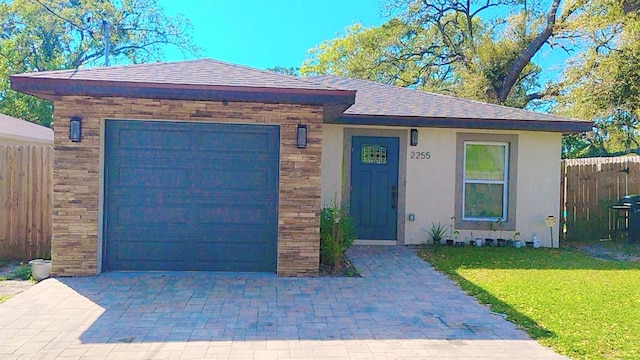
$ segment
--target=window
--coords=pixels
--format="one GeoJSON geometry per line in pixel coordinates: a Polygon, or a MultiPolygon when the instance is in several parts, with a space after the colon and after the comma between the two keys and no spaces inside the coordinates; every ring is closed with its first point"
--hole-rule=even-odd
{"type": "Polygon", "coordinates": [[[508,154],[509,148],[508,143],[466,141],[464,145],[463,202],[462,220],[491,221],[507,221],[508,170],[508,154]]]}
{"type": "Polygon", "coordinates": [[[363,144],[361,150],[361,164],[387,164],[387,146],[375,145],[363,144]]]}
{"type": "Polygon", "coordinates": [[[499,219],[503,230],[514,230],[516,223],[516,199],[518,144],[518,136],[505,134],[484,134],[459,132],[456,140],[455,227],[459,229],[476,230],[486,230],[499,219]]]}

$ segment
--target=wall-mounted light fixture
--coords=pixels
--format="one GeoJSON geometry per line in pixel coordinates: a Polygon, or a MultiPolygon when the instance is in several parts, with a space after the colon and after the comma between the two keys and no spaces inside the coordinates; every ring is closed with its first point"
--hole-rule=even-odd
{"type": "Polygon", "coordinates": [[[308,129],[307,125],[298,124],[297,129],[297,134],[296,138],[297,142],[297,148],[306,148],[307,144],[307,133],[308,129]]]}
{"type": "Polygon", "coordinates": [[[82,128],[81,121],[82,121],[81,117],[76,116],[70,117],[69,138],[72,142],[80,142],[82,138],[82,128]]]}
{"type": "Polygon", "coordinates": [[[416,129],[411,129],[410,132],[410,144],[411,146],[415,146],[418,145],[418,130],[416,129]]]}

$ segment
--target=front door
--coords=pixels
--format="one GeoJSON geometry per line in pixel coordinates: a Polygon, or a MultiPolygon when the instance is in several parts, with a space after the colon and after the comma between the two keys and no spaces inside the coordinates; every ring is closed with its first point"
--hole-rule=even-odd
{"type": "Polygon", "coordinates": [[[399,137],[384,137],[352,136],[351,172],[350,212],[356,223],[358,238],[368,240],[396,240],[398,197],[398,177],[399,137]]]}

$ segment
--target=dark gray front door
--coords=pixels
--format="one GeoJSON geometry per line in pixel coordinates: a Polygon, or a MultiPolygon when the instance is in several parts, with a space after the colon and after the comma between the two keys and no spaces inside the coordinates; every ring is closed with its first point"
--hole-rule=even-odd
{"type": "Polygon", "coordinates": [[[359,239],[374,240],[396,240],[398,196],[398,175],[399,139],[394,137],[378,137],[358,136],[352,138],[351,175],[350,212],[357,224],[357,235],[359,239]]]}
{"type": "Polygon", "coordinates": [[[105,123],[105,207],[104,222],[105,270],[201,270],[224,271],[259,271],[272,272],[276,271],[278,178],[279,160],[279,126],[267,126],[153,121],[130,121],[110,120],[105,123]]]}

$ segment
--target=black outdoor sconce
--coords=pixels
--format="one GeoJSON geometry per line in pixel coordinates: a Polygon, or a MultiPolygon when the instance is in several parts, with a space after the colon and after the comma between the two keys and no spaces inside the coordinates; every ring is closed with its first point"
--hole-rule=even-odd
{"type": "Polygon", "coordinates": [[[307,144],[307,133],[308,129],[307,125],[303,125],[299,124],[297,127],[297,134],[296,138],[297,142],[297,148],[306,148],[307,144]]]}
{"type": "Polygon", "coordinates": [[[417,146],[418,144],[418,130],[416,129],[411,129],[410,132],[410,145],[413,146],[417,146]]]}
{"type": "Polygon", "coordinates": [[[69,137],[69,139],[73,142],[80,142],[82,137],[82,133],[81,118],[82,117],[74,116],[70,118],[69,137]]]}

